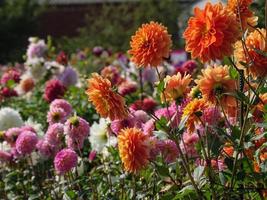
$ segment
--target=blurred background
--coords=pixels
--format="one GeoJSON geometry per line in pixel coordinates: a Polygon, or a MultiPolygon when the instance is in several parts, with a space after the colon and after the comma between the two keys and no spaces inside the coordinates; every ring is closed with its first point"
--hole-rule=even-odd
{"type": "MultiPolygon", "coordinates": [[[[28,38],[32,36],[47,39],[48,36],[52,38],[53,44],[59,49],[67,53],[71,53],[83,48],[92,48],[96,46],[101,46],[116,52],[120,51],[125,52],[129,47],[129,41],[131,36],[141,24],[152,20],[160,22],[167,26],[174,42],[174,48],[181,48],[183,44],[181,36],[187,20],[192,13],[194,5],[203,6],[206,1],[190,0],[0,0],[0,63],[3,64],[15,62],[15,61],[22,62],[28,43],[28,38]]],[[[257,13],[260,9],[259,8],[264,6],[264,0],[255,0],[253,6],[255,11],[260,18],[263,18],[264,13],[257,13]]],[[[217,2],[216,0],[210,1],[217,2]]],[[[259,20],[260,22],[265,20],[259,20]]]]}

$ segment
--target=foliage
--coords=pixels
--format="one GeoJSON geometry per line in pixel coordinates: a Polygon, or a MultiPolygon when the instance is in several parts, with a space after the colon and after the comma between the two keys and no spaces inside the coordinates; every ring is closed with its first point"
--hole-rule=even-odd
{"type": "Polygon", "coordinates": [[[27,39],[37,31],[38,25],[38,17],[43,9],[44,7],[39,5],[35,0],[4,0],[0,2],[0,19],[1,17],[0,26],[0,56],[1,64],[13,60],[22,61],[22,54],[25,50],[25,47],[27,43],[27,39]]]}
{"type": "Polygon", "coordinates": [[[100,45],[106,48],[110,48],[116,51],[124,51],[130,48],[128,42],[130,37],[141,24],[153,20],[163,23],[168,29],[169,33],[173,35],[174,47],[179,43],[177,36],[177,22],[179,14],[179,6],[178,2],[171,0],[157,1],[159,0],[143,0],[137,3],[135,2],[131,2],[116,4],[110,4],[108,3],[104,4],[102,8],[95,11],[95,13],[91,13],[86,16],[86,25],[80,29],[80,35],[76,38],[66,38],[59,42],[58,47],[68,52],[73,52],[78,48],[82,49],[85,47],[92,47],[100,45]]]}

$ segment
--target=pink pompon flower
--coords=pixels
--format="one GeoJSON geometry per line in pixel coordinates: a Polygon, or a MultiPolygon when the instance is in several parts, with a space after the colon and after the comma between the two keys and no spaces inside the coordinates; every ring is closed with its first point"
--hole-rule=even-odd
{"type": "Polygon", "coordinates": [[[30,131],[34,133],[36,133],[36,130],[32,127],[28,125],[27,125],[20,127],[21,131],[21,132],[26,131],[30,131]]]}
{"type": "Polygon", "coordinates": [[[205,109],[203,113],[203,119],[204,123],[207,123],[209,125],[214,125],[219,123],[222,119],[221,113],[218,108],[214,107],[210,107],[206,109],[205,109]]]}
{"type": "Polygon", "coordinates": [[[51,102],[56,99],[62,98],[64,96],[66,89],[64,85],[57,79],[53,79],[46,82],[44,97],[44,98],[47,102],[51,102]]]}
{"type": "Polygon", "coordinates": [[[159,142],[160,146],[161,153],[165,162],[168,163],[174,162],[177,158],[179,154],[177,146],[175,142],[171,140],[167,139],[169,140],[166,140],[161,143],[160,144],[159,142]]]}
{"type": "Polygon", "coordinates": [[[19,83],[20,79],[20,74],[17,70],[13,69],[11,69],[9,70],[3,74],[0,81],[2,85],[3,84],[4,85],[8,83],[8,81],[12,80],[13,81],[16,83],[19,83]]]}
{"type": "Polygon", "coordinates": [[[118,134],[120,131],[121,130],[125,128],[130,128],[134,127],[135,123],[135,121],[134,117],[130,115],[130,116],[127,117],[127,118],[120,120],[113,120],[111,123],[110,127],[113,133],[118,134]]]}
{"type": "Polygon", "coordinates": [[[0,161],[3,162],[10,162],[12,159],[12,154],[8,152],[0,150],[0,161]]]}
{"type": "Polygon", "coordinates": [[[37,150],[39,151],[42,156],[48,158],[52,156],[56,153],[57,149],[57,147],[56,146],[51,144],[47,141],[43,139],[41,140],[39,140],[36,146],[37,150]]]}
{"type": "Polygon", "coordinates": [[[148,121],[142,125],[142,129],[145,134],[152,136],[153,132],[153,131],[155,128],[155,123],[153,119],[152,119],[148,121]]]}
{"type": "Polygon", "coordinates": [[[76,166],[77,166],[78,158],[76,152],[71,149],[64,149],[57,153],[54,159],[54,166],[56,171],[61,175],[62,175],[69,171],[76,166]]]}
{"type": "Polygon", "coordinates": [[[65,122],[67,117],[66,112],[61,108],[55,107],[51,109],[50,109],[48,113],[47,114],[47,123],[48,121],[49,125],[51,125],[55,123],[63,123],[65,122]]]}
{"type": "Polygon", "coordinates": [[[64,130],[65,134],[66,134],[71,138],[75,140],[78,139],[82,138],[86,138],[89,135],[90,129],[89,123],[84,119],[80,117],[76,116],[75,116],[68,119],[65,124],[64,130]]]}
{"type": "Polygon", "coordinates": [[[57,123],[53,124],[49,126],[47,131],[45,135],[45,140],[49,143],[53,145],[59,145],[61,142],[62,137],[64,137],[64,125],[60,123],[57,123]]]}
{"type": "Polygon", "coordinates": [[[18,137],[16,141],[16,149],[18,152],[19,153],[23,155],[32,153],[35,148],[36,145],[38,141],[36,134],[30,131],[23,131],[18,137]]]}
{"type": "Polygon", "coordinates": [[[55,99],[55,100],[51,102],[50,106],[50,110],[55,108],[59,108],[63,109],[67,116],[69,116],[72,112],[72,108],[71,104],[67,101],[63,99],[55,99]]]}
{"type": "Polygon", "coordinates": [[[121,94],[123,96],[136,92],[137,88],[137,84],[135,82],[131,81],[126,81],[122,82],[118,87],[118,91],[120,95],[121,94]]]}
{"type": "Polygon", "coordinates": [[[20,128],[14,127],[16,128],[11,128],[6,131],[4,135],[5,140],[10,144],[12,145],[15,144],[17,138],[20,134],[22,131],[22,129],[20,128]]]}
{"type": "Polygon", "coordinates": [[[67,145],[67,147],[74,150],[78,150],[83,148],[85,138],[81,138],[77,137],[75,138],[67,137],[66,141],[67,145]]]}

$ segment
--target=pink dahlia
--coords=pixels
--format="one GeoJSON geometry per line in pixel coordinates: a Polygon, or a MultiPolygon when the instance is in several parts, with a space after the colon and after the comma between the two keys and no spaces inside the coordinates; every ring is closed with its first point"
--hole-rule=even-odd
{"type": "Polygon", "coordinates": [[[22,129],[20,128],[14,127],[16,128],[11,128],[6,131],[4,137],[7,142],[12,145],[15,144],[16,140],[22,131],[22,129]]]}
{"type": "Polygon", "coordinates": [[[56,99],[61,98],[64,96],[66,89],[64,85],[60,81],[56,79],[52,79],[47,82],[45,88],[44,98],[47,102],[51,102],[56,99]]]}
{"type": "Polygon", "coordinates": [[[62,142],[61,141],[64,136],[64,125],[60,123],[57,123],[53,124],[49,126],[47,131],[45,135],[45,140],[50,144],[54,145],[58,145],[62,142]]]}
{"type": "Polygon", "coordinates": [[[101,71],[101,75],[104,79],[105,78],[109,79],[112,84],[113,85],[117,85],[120,81],[121,79],[120,74],[118,70],[115,66],[110,66],[112,65],[104,67],[101,71]]]}
{"type": "Polygon", "coordinates": [[[56,146],[49,143],[48,141],[44,140],[39,140],[36,146],[37,149],[42,156],[47,158],[52,156],[56,153],[57,149],[57,147],[56,146]]]}
{"type": "Polygon", "coordinates": [[[203,113],[203,119],[204,123],[207,123],[209,125],[214,125],[219,123],[222,119],[221,113],[218,108],[214,107],[210,107],[206,109],[205,109],[203,113]]]}
{"type": "Polygon", "coordinates": [[[68,119],[65,124],[64,130],[65,134],[67,134],[70,138],[75,139],[85,138],[89,135],[90,127],[88,122],[82,118],[77,116],[75,116],[68,119]]]}
{"type": "Polygon", "coordinates": [[[67,117],[66,112],[61,108],[55,107],[51,109],[50,109],[48,113],[47,114],[47,123],[48,121],[49,125],[51,125],[55,123],[63,123],[65,122],[67,117]]]}
{"type": "Polygon", "coordinates": [[[75,138],[67,137],[66,141],[67,145],[67,147],[74,150],[78,150],[83,148],[85,138],[77,138],[79,137],[75,138]]]}
{"type": "Polygon", "coordinates": [[[67,116],[69,116],[72,112],[72,108],[71,104],[67,101],[63,99],[55,99],[55,100],[51,102],[50,106],[50,110],[54,108],[59,108],[63,109],[67,116]]]}
{"type": "Polygon", "coordinates": [[[54,159],[54,166],[56,171],[60,174],[64,174],[69,171],[76,166],[77,166],[78,158],[76,152],[71,149],[64,149],[57,153],[54,159]]]}
{"type": "Polygon", "coordinates": [[[12,69],[10,70],[9,70],[3,74],[0,81],[2,85],[3,84],[4,85],[8,83],[8,81],[12,80],[13,81],[16,83],[19,83],[20,79],[20,74],[17,70],[13,69],[12,69]]]}
{"type": "Polygon", "coordinates": [[[179,153],[176,143],[174,141],[167,139],[169,140],[162,141],[164,142],[159,143],[160,145],[161,155],[162,153],[163,159],[164,159],[166,163],[170,163],[175,161],[177,158],[179,154],[179,153]]]}
{"type": "Polygon", "coordinates": [[[23,155],[32,153],[35,148],[36,145],[38,141],[36,134],[30,131],[23,131],[18,137],[16,141],[16,148],[17,152],[23,155]]]}

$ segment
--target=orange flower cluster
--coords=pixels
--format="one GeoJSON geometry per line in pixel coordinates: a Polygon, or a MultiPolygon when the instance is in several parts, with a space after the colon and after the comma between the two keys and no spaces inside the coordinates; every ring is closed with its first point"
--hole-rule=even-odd
{"type": "Polygon", "coordinates": [[[139,171],[148,164],[149,160],[149,154],[150,150],[149,145],[149,136],[143,133],[140,129],[134,128],[127,128],[120,131],[120,132],[118,136],[118,144],[119,154],[123,164],[126,171],[134,173],[136,173],[139,171]]]}
{"type": "Polygon", "coordinates": [[[167,28],[160,24],[152,21],[148,24],[143,24],[142,27],[137,30],[134,36],[132,36],[130,44],[131,48],[128,53],[132,55],[132,56],[131,60],[139,67],[144,67],[151,66],[156,67],[162,63],[163,58],[167,58],[169,57],[169,53],[172,42],[171,41],[171,36],[167,33],[167,28]]]}
{"type": "Polygon", "coordinates": [[[189,84],[191,83],[192,79],[190,75],[184,75],[183,77],[179,71],[176,75],[170,76],[169,75],[165,77],[164,81],[165,85],[165,89],[163,93],[161,95],[161,100],[164,101],[164,94],[166,98],[166,101],[174,101],[184,97],[190,90],[189,84]]]}
{"type": "Polygon", "coordinates": [[[230,11],[234,13],[236,17],[236,21],[237,20],[239,24],[241,19],[242,30],[250,29],[255,26],[257,25],[257,23],[258,17],[254,16],[254,14],[249,8],[252,3],[252,0],[228,0],[227,7],[230,11]]]}
{"type": "Polygon", "coordinates": [[[186,126],[188,130],[188,131],[192,133],[195,129],[195,125],[200,123],[201,122],[200,119],[202,114],[204,110],[208,108],[208,105],[204,99],[196,99],[196,98],[187,104],[183,111],[182,120],[188,119],[186,121],[186,126]]]}
{"type": "Polygon", "coordinates": [[[226,94],[227,93],[233,93],[237,87],[237,82],[234,80],[230,78],[228,66],[219,66],[215,65],[212,67],[213,66],[208,66],[207,68],[202,70],[202,75],[200,75],[196,81],[197,84],[202,94],[203,98],[212,104],[216,105],[217,103],[217,98],[219,98],[221,104],[229,113],[231,108],[236,108],[236,101],[234,97],[226,94]]]}
{"type": "Polygon", "coordinates": [[[107,79],[102,78],[99,74],[95,73],[92,73],[92,78],[88,79],[88,88],[86,92],[88,96],[89,101],[91,101],[95,107],[97,112],[101,115],[101,117],[107,118],[108,117],[112,120],[119,119],[123,119],[127,117],[127,112],[125,106],[125,102],[123,98],[118,94],[113,91],[112,88],[111,82],[107,79]]]}
{"type": "Polygon", "coordinates": [[[239,39],[240,33],[236,19],[233,13],[224,8],[221,3],[213,5],[211,3],[207,3],[203,11],[199,8],[195,8],[194,12],[195,16],[189,19],[188,26],[185,31],[183,35],[186,41],[186,51],[190,52],[193,58],[199,58],[202,62],[206,62],[212,60],[221,59],[225,56],[230,56],[233,51],[233,44],[239,39]]]}
{"type": "Polygon", "coordinates": [[[246,48],[243,48],[242,42],[240,41],[236,42],[235,47],[234,55],[237,62],[236,65],[241,69],[245,70],[246,74],[250,74],[254,76],[255,77],[265,77],[267,74],[267,57],[262,54],[267,54],[266,34],[266,30],[264,29],[257,29],[249,34],[245,40],[246,48]],[[244,66],[239,62],[241,61],[247,63],[251,63],[248,68],[244,66]]]}

